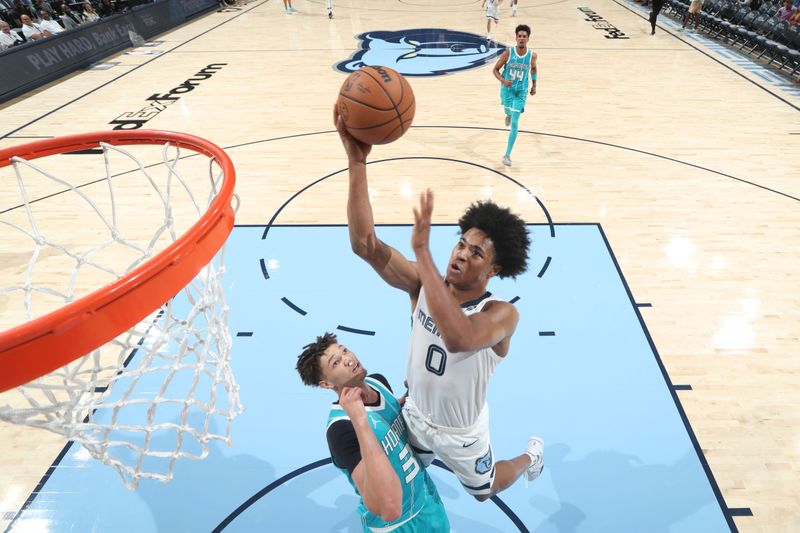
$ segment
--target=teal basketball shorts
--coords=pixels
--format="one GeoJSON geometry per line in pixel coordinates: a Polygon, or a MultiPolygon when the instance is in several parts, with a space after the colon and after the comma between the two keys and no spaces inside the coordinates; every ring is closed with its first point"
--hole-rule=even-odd
{"type": "Polygon", "coordinates": [[[502,86],[500,95],[501,97],[501,102],[506,111],[522,113],[524,110],[527,94],[527,90],[515,90],[508,87],[502,86]]]}

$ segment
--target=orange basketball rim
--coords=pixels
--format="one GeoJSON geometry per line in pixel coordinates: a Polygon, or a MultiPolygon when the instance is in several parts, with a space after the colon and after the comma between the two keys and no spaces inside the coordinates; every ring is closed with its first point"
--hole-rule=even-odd
{"type": "Polygon", "coordinates": [[[221,248],[233,228],[235,212],[231,204],[235,182],[235,170],[229,157],[221,148],[206,140],[192,135],[167,131],[135,130],[131,131],[107,131],[79,134],[36,141],[0,150],[0,168],[11,165],[13,156],[30,160],[61,153],[97,148],[101,142],[113,145],[170,145],[194,151],[215,160],[223,171],[223,182],[205,214],[171,245],[149,260],[115,281],[55,311],[0,333],[0,392],[22,385],[57,369],[92,351],[136,325],[190,282],[221,248]]]}

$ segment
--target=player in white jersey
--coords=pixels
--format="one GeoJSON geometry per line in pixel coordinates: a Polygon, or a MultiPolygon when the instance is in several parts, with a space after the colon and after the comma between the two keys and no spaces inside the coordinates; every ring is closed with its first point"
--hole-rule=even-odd
{"type": "Polygon", "coordinates": [[[524,473],[528,480],[536,479],[543,467],[543,442],[532,437],[525,452],[511,460],[495,462],[489,436],[489,415],[486,403],[486,387],[496,364],[508,354],[511,339],[520,317],[513,304],[486,295],[491,277],[514,277],[526,270],[530,242],[524,222],[519,217],[489,201],[473,203],[459,222],[462,233],[451,255],[444,280],[436,269],[428,249],[428,239],[433,202],[431,191],[422,196],[420,209],[415,211],[415,224],[412,241],[417,263],[410,261],[376,236],[366,177],[366,162],[371,146],[356,140],[348,132],[334,107],[334,121],[348,157],[349,169],[348,223],[352,250],[370,264],[388,284],[408,292],[414,312],[407,379],[409,390],[403,413],[409,429],[409,440],[426,463],[436,454],[456,474],[469,493],[482,501],[508,487],[524,473]],[[424,339],[421,329],[433,335],[424,339]]]}
{"type": "Polygon", "coordinates": [[[483,0],[482,7],[485,7],[486,11],[486,15],[485,15],[487,22],[487,33],[486,38],[491,40],[491,24],[494,20],[495,25],[499,22],[500,16],[500,4],[502,0],[483,0]]]}

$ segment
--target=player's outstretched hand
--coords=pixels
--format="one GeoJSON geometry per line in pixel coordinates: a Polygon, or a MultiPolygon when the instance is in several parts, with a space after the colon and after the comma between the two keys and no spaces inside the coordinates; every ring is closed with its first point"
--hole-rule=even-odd
{"type": "Polygon", "coordinates": [[[346,129],[344,122],[339,112],[338,106],[334,103],[334,113],[333,118],[335,126],[339,134],[342,143],[344,147],[350,163],[366,163],[366,159],[372,148],[372,145],[364,143],[354,138],[346,129]]]}
{"type": "Polygon", "coordinates": [[[420,195],[420,203],[419,208],[414,207],[413,211],[415,221],[412,233],[412,248],[416,254],[429,249],[429,241],[430,229],[434,200],[432,189],[428,189],[420,195]]]}

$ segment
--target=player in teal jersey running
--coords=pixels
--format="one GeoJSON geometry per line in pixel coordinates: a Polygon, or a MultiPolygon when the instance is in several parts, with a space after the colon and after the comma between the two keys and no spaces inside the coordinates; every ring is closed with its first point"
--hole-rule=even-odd
{"type": "Polygon", "coordinates": [[[493,74],[501,83],[501,101],[506,115],[505,122],[506,126],[511,126],[506,152],[501,162],[507,166],[511,166],[510,155],[517,137],[520,113],[524,112],[529,83],[529,71],[530,73],[530,95],[536,95],[537,77],[537,54],[531,50],[527,46],[531,31],[529,26],[523,24],[517,26],[515,30],[516,40],[516,47],[506,50],[502,53],[493,70],[493,74]]]}
{"type": "Polygon", "coordinates": [[[450,531],[449,521],[435,486],[408,443],[408,437],[400,403],[393,395],[388,383],[382,375],[374,374],[369,376],[354,354],[338,343],[335,335],[326,333],[314,342],[305,346],[296,367],[304,384],[330,389],[338,394],[338,401],[331,406],[327,427],[327,439],[334,465],[342,471],[361,498],[359,509],[364,532],[422,533],[445,533],[450,531]]]}

